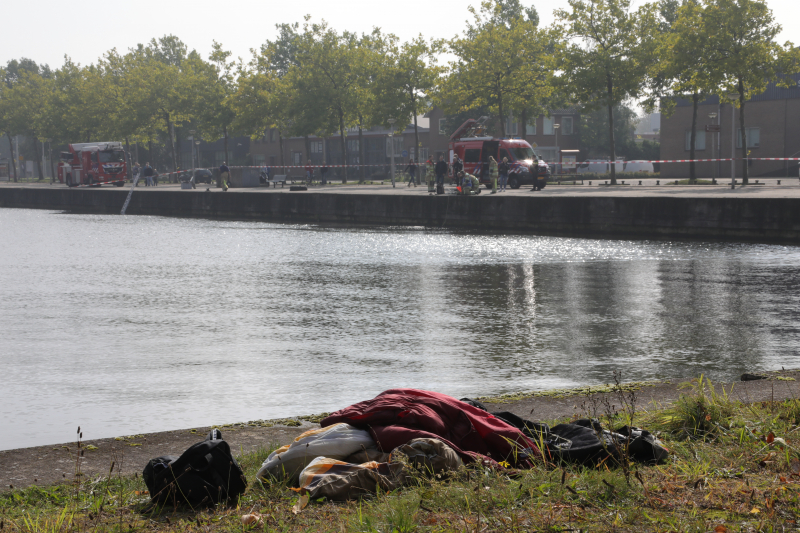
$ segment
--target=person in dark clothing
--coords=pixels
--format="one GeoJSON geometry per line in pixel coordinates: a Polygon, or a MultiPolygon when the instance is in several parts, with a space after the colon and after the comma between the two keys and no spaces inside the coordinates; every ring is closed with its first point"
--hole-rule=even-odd
{"type": "Polygon", "coordinates": [[[458,175],[463,169],[463,164],[462,160],[457,156],[459,155],[454,155],[452,166],[453,178],[451,184],[458,184],[458,175]]]}
{"type": "Polygon", "coordinates": [[[153,168],[149,165],[149,162],[147,162],[144,168],[143,174],[145,178],[145,186],[150,186],[152,183],[152,177],[154,173],[154,172],[153,168]]]}
{"type": "Polygon", "coordinates": [[[408,186],[409,188],[413,182],[415,187],[417,186],[416,181],[416,175],[417,167],[415,163],[413,158],[409,160],[409,163],[405,170],[410,176],[408,186]]]}
{"type": "Polygon", "coordinates": [[[437,186],[441,185],[443,188],[444,182],[444,178],[448,171],[448,164],[444,160],[443,154],[439,159],[435,166],[436,184],[437,186]]]}
{"type": "Polygon", "coordinates": [[[498,164],[499,182],[501,192],[505,192],[508,179],[509,168],[508,159],[507,157],[503,157],[502,161],[498,164]]]}
{"type": "Polygon", "coordinates": [[[327,181],[326,180],[326,175],[328,171],[328,167],[326,166],[322,166],[320,170],[321,181],[321,185],[326,185],[327,181]]]}

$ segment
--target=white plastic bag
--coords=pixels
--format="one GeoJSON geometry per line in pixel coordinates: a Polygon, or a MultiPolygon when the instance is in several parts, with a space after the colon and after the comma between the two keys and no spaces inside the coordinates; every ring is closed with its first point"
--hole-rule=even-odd
{"type": "Polygon", "coordinates": [[[284,446],[271,453],[258,472],[257,477],[263,481],[290,478],[292,485],[297,485],[299,473],[317,457],[325,457],[341,461],[360,449],[376,446],[368,431],[357,429],[345,423],[339,423],[331,426],[307,431],[300,435],[289,445],[284,446]]]}

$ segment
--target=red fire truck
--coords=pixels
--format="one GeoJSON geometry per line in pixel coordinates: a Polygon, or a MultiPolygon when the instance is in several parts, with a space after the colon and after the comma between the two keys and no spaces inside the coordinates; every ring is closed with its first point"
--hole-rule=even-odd
{"type": "Polygon", "coordinates": [[[450,138],[449,148],[451,164],[455,153],[463,162],[465,172],[475,175],[487,188],[492,186],[489,179],[489,156],[493,156],[499,164],[504,157],[508,157],[509,169],[508,186],[517,190],[522,184],[532,184],[535,179],[546,180],[550,173],[548,165],[538,157],[529,143],[521,139],[501,139],[483,135],[485,131],[486,116],[477,120],[469,119],[456,130],[450,138]]]}
{"type": "Polygon", "coordinates": [[[84,143],[68,144],[69,152],[62,152],[58,165],[57,176],[59,181],[70,187],[82,185],[98,186],[107,183],[122,187],[127,175],[127,167],[125,153],[120,142],[95,142],[93,143],[84,143]]]}

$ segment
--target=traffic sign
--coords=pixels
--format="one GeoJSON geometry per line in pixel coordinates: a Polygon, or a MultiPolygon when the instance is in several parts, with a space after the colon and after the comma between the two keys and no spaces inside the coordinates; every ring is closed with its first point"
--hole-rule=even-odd
{"type": "Polygon", "coordinates": [[[408,152],[407,150],[403,150],[401,155],[402,155],[403,159],[404,158],[408,157],[408,152]]]}

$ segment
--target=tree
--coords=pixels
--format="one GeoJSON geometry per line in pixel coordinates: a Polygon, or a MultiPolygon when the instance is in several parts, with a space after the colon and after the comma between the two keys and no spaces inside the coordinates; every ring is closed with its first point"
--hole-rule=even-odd
{"type": "Polygon", "coordinates": [[[785,87],[791,80],[784,76],[800,71],[800,53],[788,42],[782,46],[773,41],[782,28],[775,23],[773,15],[766,3],[760,0],[706,0],[703,11],[703,30],[709,42],[708,50],[709,76],[721,101],[733,104],[739,109],[740,138],[742,146],[743,185],[748,183],[747,141],[745,115],[745,106],[748,99],[765,91],[769,83],[777,82],[785,87]]]}
{"type": "Polygon", "coordinates": [[[697,0],[685,0],[681,6],[673,0],[663,0],[659,7],[662,18],[660,39],[655,55],[661,60],[654,65],[650,76],[652,91],[645,106],[652,109],[658,101],[663,115],[669,116],[674,110],[676,98],[684,97],[692,101],[693,109],[690,136],[690,183],[696,183],[696,166],[694,161],[696,157],[697,122],[699,103],[705,100],[714,90],[714,84],[709,75],[709,66],[708,59],[712,52],[709,48],[709,41],[703,26],[703,10],[697,0]]]}
{"type": "Polygon", "coordinates": [[[43,138],[42,133],[46,130],[49,119],[48,111],[52,88],[52,80],[37,73],[24,70],[19,72],[12,87],[3,92],[3,109],[4,120],[9,131],[28,137],[32,140],[39,179],[43,179],[43,170],[41,164],[41,155],[39,151],[39,139],[43,138]]]}
{"type": "MultiPolygon", "coordinates": [[[[560,9],[555,11],[559,31],[568,41],[560,55],[560,67],[563,72],[562,82],[564,87],[574,101],[583,102],[591,108],[605,107],[608,114],[609,140],[609,156],[612,162],[616,159],[616,142],[614,126],[614,106],[629,99],[639,97],[644,91],[651,65],[655,61],[656,33],[658,27],[655,4],[645,4],[635,11],[631,11],[630,0],[568,0],[572,11],[560,9]]],[[[615,165],[611,164],[611,183],[616,184],[615,165]]]]}
{"type": "Polygon", "coordinates": [[[554,42],[551,33],[537,29],[538,15],[535,10],[525,13],[516,1],[484,0],[479,11],[470,7],[474,20],[468,24],[463,37],[454,39],[448,50],[458,58],[450,64],[450,72],[442,84],[436,99],[440,106],[450,115],[485,105],[498,119],[501,136],[506,137],[505,123],[513,109],[523,111],[543,109],[543,104],[553,91],[553,76],[554,64],[551,46],[554,42]],[[531,61],[536,61],[536,68],[531,68],[531,61]]]}
{"type": "Polygon", "coordinates": [[[437,41],[427,41],[420,35],[416,38],[399,46],[397,36],[389,35],[386,40],[384,48],[375,54],[376,61],[372,69],[374,73],[375,81],[372,90],[375,100],[374,121],[388,127],[390,118],[397,120],[397,128],[401,131],[413,120],[415,143],[415,156],[419,158],[421,144],[419,140],[418,123],[418,116],[427,112],[431,107],[431,95],[437,86],[443,69],[437,65],[436,54],[441,48],[441,43],[437,41]]]}
{"type": "Polygon", "coordinates": [[[236,92],[236,79],[234,75],[236,63],[229,60],[231,53],[223,49],[221,44],[214,41],[208,63],[196,54],[190,54],[187,63],[187,71],[191,71],[196,79],[196,91],[192,100],[193,116],[197,118],[198,125],[208,137],[215,139],[222,137],[224,141],[225,162],[230,162],[228,143],[232,126],[236,118],[236,111],[233,104],[234,96],[236,92]]]}
{"type": "MultiPolygon", "coordinates": [[[[306,100],[314,103],[314,114],[320,119],[319,123],[322,130],[335,123],[341,136],[341,152],[343,164],[347,165],[346,129],[357,122],[357,116],[360,78],[358,68],[360,49],[360,42],[355,34],[345,32],[340,34],[323,23],[305,23],[303,32],[297,42],[296,64],[290,67],[284,79],[296,94],[303,95],[306,100]]],[[[345,166],[343,182],[347,181],[347,166],[345,166]]]]}

